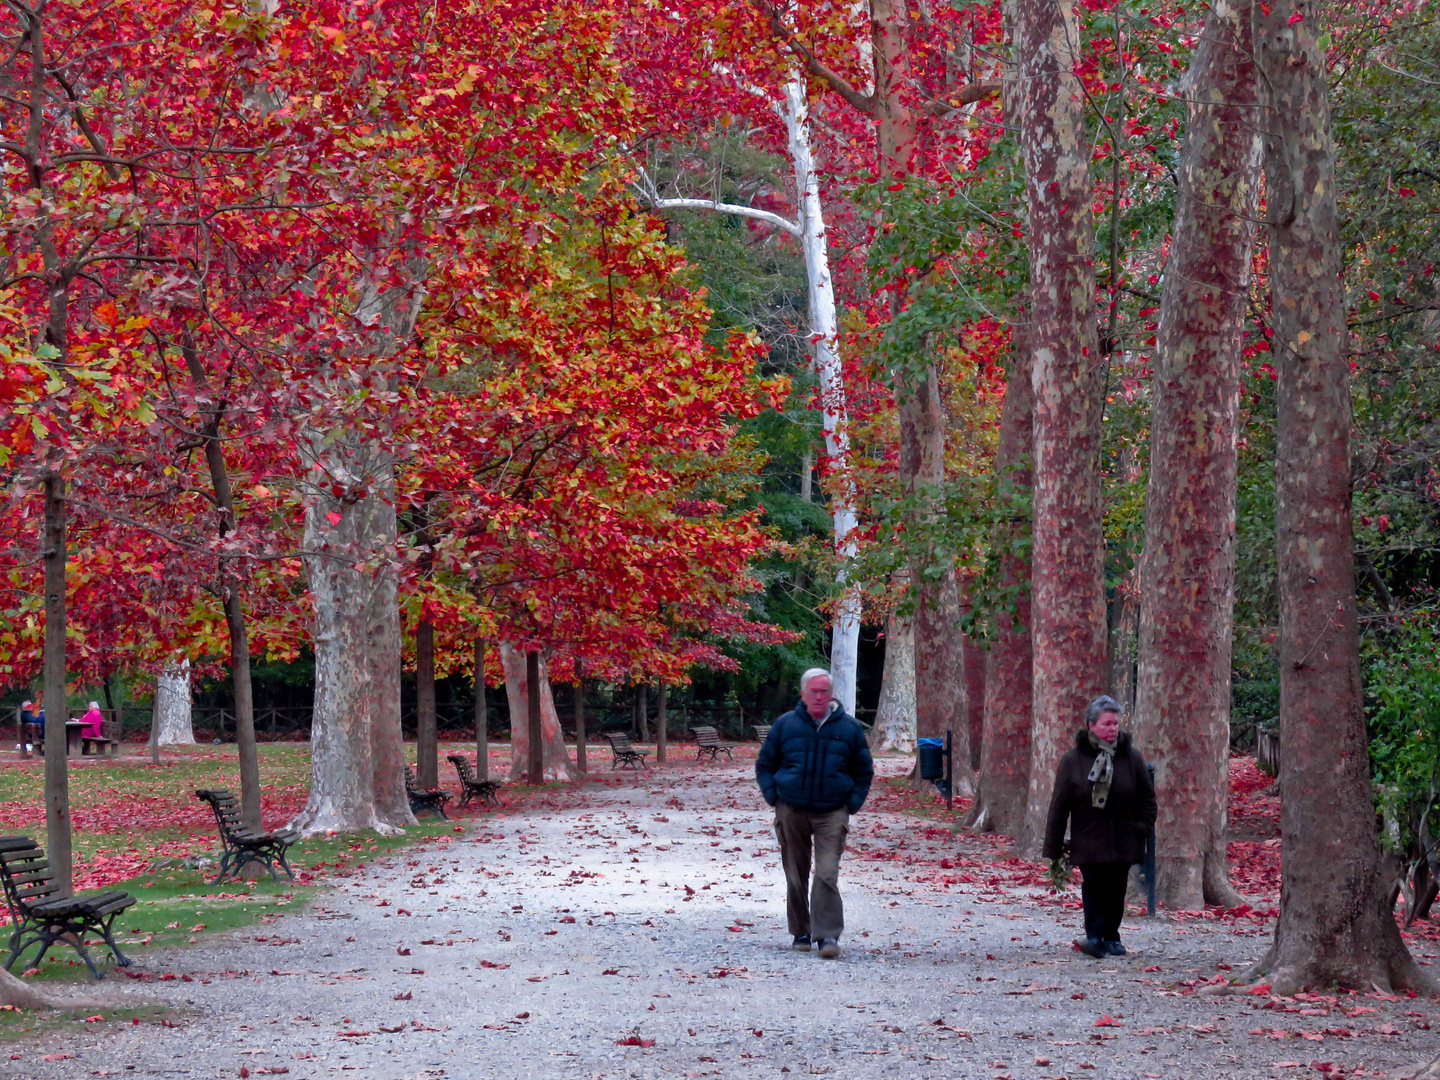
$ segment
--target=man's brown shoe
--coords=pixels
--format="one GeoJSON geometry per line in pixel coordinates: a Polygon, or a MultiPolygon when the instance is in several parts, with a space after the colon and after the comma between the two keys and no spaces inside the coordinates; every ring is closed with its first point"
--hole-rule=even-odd
{"type": "Polygon", "coordinates": [[[820,957],[829,959],[839,957],[841,949],[836,938],[822,938],[820,941],[819,953],[820,957]]]}

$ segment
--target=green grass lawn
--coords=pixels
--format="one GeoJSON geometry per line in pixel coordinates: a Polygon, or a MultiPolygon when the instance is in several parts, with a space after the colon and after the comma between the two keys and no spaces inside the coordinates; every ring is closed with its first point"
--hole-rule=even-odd
{"type": "MultiPolygon", "coordinates": [[[[190,868],[183,861],[191,856],[218,862],[218,841],[211,809],[192,795],[196,788],[225,787],[239,791],[238,763],[234,745],[167,747],[157,767],[140,746],[116,759],[71,759],[70,792],[76,888],[123,888],[139,900],[116,920],[116,939],[148,977],[166,977],[143,962],[148,950],[203,941],[207,935],[261,923],[304,906],[337,876],[349,876],[376,856],[457,830],[457,823],[426,818],[400,835],[386,838],[372,832],[313,837],[290,848],[289,859],[297,880],[229,881],[214,887],[215,865],[190,868]]],[[[264,823],[269,829],[283,824],[305,806],[310,780],[309,744],[279,743],[259,746],[264,823]]],[[[42,760],[0,756],[0,831],[45,840],[42,760]]],[[[39,946],[31,946],[12,970],[33,979],[89,981],[89,973],[71,948],[53,947],[37,972],[29,966],[39,946]]],[[[109,950],[101,943],[91,949],[97,963],[109,964],[109,950]]],[[[508,801],[523,799],[527,788],[506,788],[508,801]]],[[[501,748],[491,767],[498,770],[508,758],[508,748],[501,748]]],[[[13,1028],[11,1012],[0,1017],[0,1034],[13,1028]]],[[[470,751],[474,747],[442,745],[441,754],[470,751]]]]}

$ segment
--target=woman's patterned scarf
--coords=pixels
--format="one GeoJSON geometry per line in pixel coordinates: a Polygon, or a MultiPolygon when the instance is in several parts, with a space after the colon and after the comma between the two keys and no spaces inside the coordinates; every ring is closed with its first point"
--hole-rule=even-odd
{"type": "Polygon", "coordinates": [[[1086,734],[1090,744],[1097,752],[1096,760],[1088,776],[1093,785],[1092,794],[1092,806],[1097,809],[1103,809],[1107,803],[1113,776],[1113,768],[1115,745],[1104,741],[1096,737],[1093,732],[1087,730],[1086,734]]]}

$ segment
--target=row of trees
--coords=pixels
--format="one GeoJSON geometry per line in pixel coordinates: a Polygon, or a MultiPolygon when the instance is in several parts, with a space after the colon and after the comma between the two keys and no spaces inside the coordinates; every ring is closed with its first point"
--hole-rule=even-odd
{"type": "MultiPolygon", "coordinates": [[[[470,8],[310,6],[303,12],[180,2],[110,6],[6,4],[4,341],[7,621],[3,662],[7,678],[25,681],[44,666],[46,700],[63,702],[66,677],[92,680],[176,654],[227,658],[235,686],[245,813],[258,824],[259,796],[248,673],[250,656],[313,649],[317,668],[313,792],[299,823],[304,829],[396,828],[412,821],[402,783],[398,696],[405,651],[425,674],[486,662],[487,640],[490,678],[509,673],[511,655],[547,653],[553,668],[621,678],[642,671],[680,679],[689,664],[726,663],[719,641],[776,635],[746,617],[747,564],[768,543],[737,499],[748,487],[754,456],[733,431],[784,388],[756,377],[750,339],[706,343],[707,312],[652,223],[635,214],[610,148],[634,138],[641,118],[614,72],[612,14],[550,4],[470,8]],[[438,50],[435,34],[468,43],[438,50]]],[[[63,757],[49,756],[52,859],[67,866],[63,757]]]]}
{"type": "MultiPolygon", "coordinates": [[[[1362,6],[1328,27],[1310,2],[1153,10],[1111,0],[971,4],[577,6],[559,2],[240,8],[210,0],[126,6],[121,19],[6,0],[5,389],[11,630],[0,632],[4,675],[25,680],[44,664],[50,701],[65,683],[184,653],[227,658],[236,689],[247,813],[259,815],[246,671],[251,655],[315,650],[314,784],[302,827],[395,829],[410,820],[400,783],[399,670],[413,662],[420,682],[420,779],[434,782],[433,677],[463,668],[510,684],[517,768],[534,777],[570,768],[544,690],[549,679],[658,677],[680,683],[696,665],[734,665],[732,642],[778,642],[789,635],[761,623],[757,560],[778,555],[779,518],[754,502],[764,418],[788,392],[776,366],[805,349],[796,391],[813,405],[821,489],[831,511],[824,559],[790,548],[826,584],[838,694],[853,709],[856,638],[863,609],[891,631],[877,745],[948,733],[976,764],[974,822],[1035,845],[1053,771],[1085,700],[1115,684],[1133,619],[1135,728],[1160,770],[1162,896],[1176,906],[1234,902],[1224,863],[1224,793],[1237,562],[1247,520],[1247,433],[1270,402],[1286,879],[1273,983],[1426,986],[1393,930],[1368,781],[1350,516],[1350,353],[1329,85],[1391,43],[1391,22],[1430,26],[1427,7],[1362,6]],[[706,269],[726,251],[791,262],[805,280],[804,319],[761,317],[736,283],[706,269]],[[722,215],[743,227],[709,233],[694,215],[722,215]]],[[[1376,318],[1422,314],[1430,270],[1394,258],[1376,318]]],[[[808,502],[812,441],[799,439],[808,502]]]]}
{"type": "MultiPolygon", "coordinates": [[[[1332,983],[1434,989],[1405,952],[1390,916],[1394,868],[1377,845],[1360,674],[1351,510],[1350,355],[1358,334],[1346,318],[1329,88],[1402,40],[1393,23],[1429,33],[1429,11],[1373,5],[1325,26],[1313,5],[1222,5],[1206,13],[1016,0],[1003,40],[995,7],[907,10],[881,2],[850,14],[758,5],[783,57],[810,76],[811,116],[823,116],[828,236],[852,254],[843,299],[865,318],[842,342],[869,361],[844,368],[845,399],[827,389],[821,406],[848,405],[852,438],[843,453],[827,446],[837,519],[858,487],[870,585],[899,582],[899,609],[915,635],[918,733],[981,737],[974,821],[1034,844],[1054,771],[1083,703],[1124,671],[1108,616],[1104,415],[1141,397],[1146,416],[1134,439],[1144,553],[1120,583],[1120,624],[1133,618],[1135,728],[1161,773],[1161,895],[1176,907],[1239,903],[1227,879],[1224,841],[1243,376],[1275,380],[1270,425],[1277,482],[1273,505],[1282,741],[1286,886],[1276,950],[1259,966],[1280,989],[1332,983]],[[982,327],[998,315],[1014,328],[992,485],[977,498],[956,449],[966,438],[944,334],[954,328],[983,365],[982,327]],[[978,729],[968,720],[958,608],[982,609],[989,640],[978,729]],[[880,381],[880,433],[872,445],[855,401],[880,381]]],[[[693,192],[695,149],[674,146],[667,186],[649,164],[643,190],[652,207],[729,213],[804,238],[786,203],[813,215],[802,195],[774,201],[780,182],[741,198],[693,192]]],[[[1427,310],[1433,262],[1397,266],[1377,319],[1398,330],[1404,317],[1427,310]]],[[[828,265],[801,248],[812,285],[811,336],[824,341],[825,313],[812,288],[828,265]]],[[[1387,182],[1401,199],[1415,197],[1398,162],[1387,182]]],[[[876,741],[894,740],[882,714],[876,741]]]]}

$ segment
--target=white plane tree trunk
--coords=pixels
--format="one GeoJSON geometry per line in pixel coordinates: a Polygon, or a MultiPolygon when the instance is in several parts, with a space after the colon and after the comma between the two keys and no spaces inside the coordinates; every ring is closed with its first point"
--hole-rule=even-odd
{"type": "MultiPolygon", "coordinates": [[[[370,402],[371,416],[339,416],[323,427],[312,428],[298,444],[307,470],[302,482],[305,496],[304,553],[314,610],[315,693],[311,737],[311,788],[306,806],[291,824],[304,834],[371,829],[387,836],[415,823],[404,784],[405,759],[400,716],[401,638],[396,560],[398,544],[395,469],[384,422],[368,423],[380,407],[370,402]]],[[[363,284],[355,320],[368,329],[372,360],[377,363],[409,336],[420,301],[419,293],[401,289],[382,290],[373,278],[363,284]]]]}
{"type": "Polygon", "coordinates": [[[192,723],[190,664],[188,658],[175,663],[168,664],[157,678],[154,698],[151,740],[159,745],[192,745],[196,743],[192,723]]]}
{"type": "Polygon", "coordinates": [[[826,453],[835,471],[831,500],[835,549],[840,562],[837,578],[841,593],[833,621],[830,666],[834,696],[851,715],[855,714],[858,653],[862,608],[860,589],[848,581],[857,549],[855,537],[857,493],[851,462],[845,391],[839,347],[837,309],[829,261],[825,219],[811,143],[805,81],[797,76],[786,83],[779,113],[785,124],[796,184],[799,234],[807,271],[808,297],[815,370],[819,386],[826,453]]]}
{"type": "Polygon", "coordinates": [[[871,749],[876,752],[890,751],[913,753],[917,746],[916,667],[914,630],[912,622],[892,615],[887,626],[886,646],[881,692],[874,725],[869,738],[871,749]]]}
{"type": "MultiPolygon", "coordinates": [[[[500,647],[511,720],[511,764],[508,778],[510,782],[523,782],[529,763],[529,733],[527,719],[529,712],[529,692],[526,667],[526,655],[507,642],[502,642],[500,647]]],[[[540,662],[540,701],[543,744],[544,780],[568,780],[574,778],[574,771],[566,749],[550,682],[546,660],[542,654],[540,662]]]]}
{"type": "Polygon", "coordinates": [[[834,477],[830,486],[834,544],[839,563],[837,578],[841,593],[833,619],[830,664],[834,697],[853,715],[856,707],[856,682],[862,607],[860,588],[848,582],[857,549],[855,537],[857,496],[848,435],[846,397],[838,339],[838,317],[829,260],[825,218],[810,137],[810,121],[804,79],[797,74],[783,87],[782,99],[771,104],[785,125],[797,192],[797,218],[794,222],[774,213],[747,206],[702,199],[660,198],[652,186],[641,192],[655,209],[711,210],[764,221],[793,235],[802,247],[806,267],[813,362],[819,386],[825,447],[834,477]]]}

